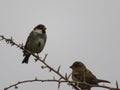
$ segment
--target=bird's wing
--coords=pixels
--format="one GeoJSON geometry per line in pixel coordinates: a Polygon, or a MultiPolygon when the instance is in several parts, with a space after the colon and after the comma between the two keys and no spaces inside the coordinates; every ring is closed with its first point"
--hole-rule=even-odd
{"type": "Polygon", "coordinates": [[[78,72],[76,73],[74,73],[74,77],[76,78],[76,81],[80,81],[81,83],[83,80],[82,75],[78,72]]]}
{"type": "MultiPolygon", "coordinates": [[[[26,42],[24,49],[29,50],[29,47],[28,49],[30,41],[33,36],[33,30],[29,35],[26,42]]],[[[24,50],[23,52],[23,56],[25,56],[27,54],[24,50]]]]}
{"type": "Polygon", "coordinates": [[[86,81],[91,84],[97,84],[97,80],[95,75],[89,70],[87,69],[86,73],[85,77],[86,75],[86,81]]]}

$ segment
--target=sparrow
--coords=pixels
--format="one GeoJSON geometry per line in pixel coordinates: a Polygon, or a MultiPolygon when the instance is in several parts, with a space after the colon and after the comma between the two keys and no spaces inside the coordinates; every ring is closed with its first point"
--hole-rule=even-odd
{"type": "Polygon", "coordinates": [[[26,63],[27,65],[30,55],[31,57],[31,53],[37,53],[37,54],[41,52],[43,49],[45,45],[47,37],[46,32],[46,27],[42,24],[38,24],[40,25],[37,25],[29,35],[26,42],[24,49],[25,49],[23,52],[24,59],[23,59],[22,63],[26,63]],[[27,50],[31,52],[29,52],[25,51],[27,50]]]}
{"type": "MultiPolygon", "coordinates": [[[[83,82],[93,85],[98,85],[98,83],[102,82],[111,83],[109,81],[100,79],[97,79],[95,75],[88,69],[86,67],[82,62],[77,61],[73,63],[72,66],[69,67],[72,69],[72,80],[78,82],[83,82]]],[[[80,90],[91,90],[91,86],[89,85],[82,84],[78,84],[78,87],[82,89],[80,90]]]]}

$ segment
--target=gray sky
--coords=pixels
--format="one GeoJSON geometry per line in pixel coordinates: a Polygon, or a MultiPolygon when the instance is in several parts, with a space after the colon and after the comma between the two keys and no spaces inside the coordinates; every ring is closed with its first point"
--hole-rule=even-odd
{"type": "MultiPolygon", "coordinates": [[[[111,81],[110,86],[115,86],[115,81],[118,80],[120,86],[120,27],[120,0],[18,0],[0,0],[0,33],[8,38],[12,36],[14,40],[18,43],[25,43],[28,35],[31,31],[36,25],[41,23],[47,26],[47,36],[48,36],[46,45],[40,56],[43,57],[45,53],[48,53],[48,58],[47,56],[46,62],[53,67],[57,69],[58,66],[61,65],[61,73],[64,74],[67,72],[68,74],[71,73],[71,69],[69,67],[74,61],[78,60],[84,63],[98,78],[105,79],[111,81]]],[[[44,70],[39,67],[43,64],[37,62],[35,64],[32,55],[28,65],[21,63],[23,59],[23,55],[22,51],[15,47],[12,47],[4,42],[0,40],[0,89],[2,90],[3,88],[22,80],[33,79],[37,77],[40,79],[49,79],[56,75],[53,73],[48,73],[48,69],[44,70]]],[[[36,90],[40,89],[47,90],[57,90],[57,83],[30,83],[28,84],[23,84],[18,86],[18,90],[25,90],[27,89],[32,90],[32,89],[36,90]]],[[[62,84],[60,90],[72,90],[72,88],[65,84],[62,84]]],[[[96,89],[98,90],[104,90],[106,89],[96,89]]],[[[96,90],[94,87],[93,90],[96,90]]]]}

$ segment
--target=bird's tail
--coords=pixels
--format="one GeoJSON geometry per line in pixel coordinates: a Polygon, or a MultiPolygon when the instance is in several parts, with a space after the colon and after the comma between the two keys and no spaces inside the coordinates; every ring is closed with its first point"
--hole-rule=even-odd
{"type": "Polygon", "coordinates": [[[110,83],[110,81],[99,79],[98,78],[98,82],[103,82],[110,83]]]}
{"type": "Polygon", "coordinates": [[[26,55],[22,62],[23,63],[29,64],[28,63],[28,62],[30,55],[26,55]]]}

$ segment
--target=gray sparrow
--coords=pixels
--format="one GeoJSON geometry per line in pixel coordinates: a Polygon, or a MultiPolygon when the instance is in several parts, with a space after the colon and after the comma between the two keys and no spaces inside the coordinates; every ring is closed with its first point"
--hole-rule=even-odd
{"type": "Polygon", "coordinates": [[[23,56],[25,56],[22,62],[22,63],[26,63],[27,65],[30,56],[32,52],[33,53],[37,53],[37,54],[41,52],[43,49],[45,45],[47,37],[46,32],[46,27],[42,24],[38,24],[40,25],[37,25],[29,35],[26,42],[24,49],[26,49],[22,52],[24,53],[23,56]],[[31,53],[24,51],[27,50],[31,52],[31,53]]]}

